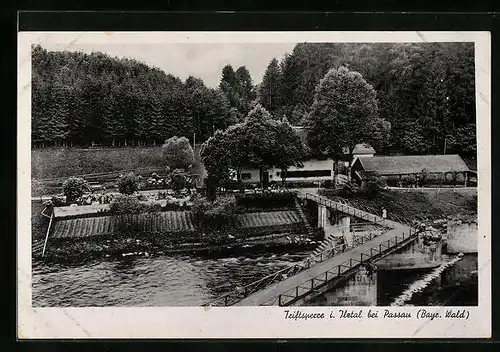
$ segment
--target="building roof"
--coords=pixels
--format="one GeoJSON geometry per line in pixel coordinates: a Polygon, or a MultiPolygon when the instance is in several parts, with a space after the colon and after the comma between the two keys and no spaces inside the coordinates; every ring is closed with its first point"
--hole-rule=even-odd
{"type": "Polygon", "coordinates": [[[376,153],[373,147],[366,143],[358,143],[353,150],[353,154],[356,155],[374,154],[376,153]]]}
{"type": "Polygon", "coordinates": [[[364,157],[358,158],[365,171],[373,171],[383,175],[412,174],[421,173],[424,169],[430,173],[461,172],[471,171],[459,155],[417,155],[415,156],[376,156],[368,158],[364,157]]]}

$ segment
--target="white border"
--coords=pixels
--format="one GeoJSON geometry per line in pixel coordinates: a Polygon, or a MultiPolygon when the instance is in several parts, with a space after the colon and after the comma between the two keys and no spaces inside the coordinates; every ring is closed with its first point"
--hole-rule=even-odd
{"type": "MultiPolygon", "coordinates": [[[[25,338],[340,338],[438,338],[491,337],[491,207],[490,150],[491,56],[489,32],[46,32],[19,32],[18,37],[18,228],[17,236],[18,242],[18,338],[25,338]],[[289,308],[272,307],[188,308],[41,308],[35,309],[31,307],[31,192],[30,188],[31,182],[31,62],[30,49],[32,43],[57,43],[65,45],[69,48],[76,43],[203,43],[235,43],[298,42],[475,42],[476,97],[478,138],[479,230],[478,242],[479,298],[479,307],[467,307],[471,317],[467,320],[370,319],[320,320],[297,321],[284,319],[284,310],[289,308]]],[[[305,312],[323,311],[328,316],[331,309],[327,307],[298,307],[305,312]]],[[[405,308],[391,308],[391,312],[400,311],[416,313],[418,307],[405,308]]],[[[424,307],[430,311],[443,313],[448,307],[424,307]]],[[[382,311],[385,307],[372,307],[382,311]]],[[[369,307],[359,307],[367,311],[369,307]]]]}

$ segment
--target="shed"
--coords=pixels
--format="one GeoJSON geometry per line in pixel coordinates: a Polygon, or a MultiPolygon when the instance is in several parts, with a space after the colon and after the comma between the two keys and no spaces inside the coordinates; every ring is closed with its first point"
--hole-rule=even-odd
{"type": "Polygon", "coordinates": [[[457,174],[461,173],[466,180],[470,170],[461,157],[455,154],[451,155],[423,155],[401,156],[388,156],[358,157],[354,163],[352,169],[352,176],[362,181],[363,173],[376,173],[385,178],[392,176],[400,177],[406,175],[420,175],[424,172],[428,174],[441,174],[443,175],[452,174],[455,178],[457,174]]]}

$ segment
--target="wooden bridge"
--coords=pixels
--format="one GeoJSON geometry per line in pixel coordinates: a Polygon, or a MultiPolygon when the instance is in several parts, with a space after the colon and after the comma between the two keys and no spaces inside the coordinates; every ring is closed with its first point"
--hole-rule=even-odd
{"type": "Polygon", "coordinates": [[[227,294],[207,303],[206,305],[262,306],[273,305],[285,306],[290,305],[316,292],[327,285],[335,284],[353,273],[362,265],[374,262],[413,242],[418,236],[417,230],[405,224],[385,219],[377,215],[316,195],[307,193],[300,196],[303,198],[310,200],[327,207],[385,227],[390,230],[378,236],[371,235],[364,238],[352,248],[344,249],[331,249],[319,254],[320,258],[309,259],[302,263],[294,265],[233,292],[227,294]]]}

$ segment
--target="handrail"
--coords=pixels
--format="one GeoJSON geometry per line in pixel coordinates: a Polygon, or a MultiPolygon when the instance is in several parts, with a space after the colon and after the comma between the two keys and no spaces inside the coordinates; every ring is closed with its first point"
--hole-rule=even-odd
{"type": "MultiPolygon", "coordinates": [[[[301,298],[304,297],[320,287],[326,284],[326,282],[337,278],[341,278],[350,271],[356,268],[371,259],[375,257],[383,255],[382,243],[377,246],[370,248],[369,254],[362,252],[360,255],[360,260],[355,258],[351,258],[338,265],[333,269],[330,269],[319,274],[314,277],[303,282],[275,297],[261,304],[262,306],[273,305],[277,302],[279,306],[285,306],[292,303],[301,298]],[[303,290],[299,295],[299,288],[302,289],[306,286],[305,293],[303,290]],[[316,279],[318,285],[314,285],[316,279]],[[333,275],[328,279],[329,274],[333,275]],[[325,279],[321,279],[324,275],[325,279]],[[293,295],[289,294],[293,291],[293,295]],[[291,298],[287,300],[286,298],[291,298]]],[[[388,245],[384,251],[385,252],[389,251],[405,242],[405,241],[414,237],[419,232],[410,230],[408,234],[403,233],[394,237],[394,241],[388,240],[388,245]],[[390,245],[392,241],[394,244],[390,245]]]]}
{"type": "MultiPolygon", "coordinates": [[[[203,306],[209,306],[215,303],[222,301],[225,306],[230,305],[235,301],[240,300],[255,292],[260,287],[262,283],[265,283],[264,288],[277,282],[281,282],[285,277],[288,278],[289,274],[295,275],[306,269],[311,268],[311,262],[317,264],[330,259],[336,255],[345,252],[363,244],[371,240],[377,236],[374,232],[368,235],[355,238],[353,242],[354,246],[350,248],[341,245],[327,249],[308,258],[299,263],[278,271],[246,285],[241,288],[218,297],[204,304],[203,306]]],[[[343,209],[350,209],[358,210],[358,215],[360,210],[353,207],[347,204],[343,204],[327,198],[308,193],[305,193],[305,199],[310,199],[326,206],[333,207],[337,210],[346,211],[343,209]]],[[[367,220],[383,226],[387,228],[387,221],[383,218],[363,210],[360,211],[364,213],[360,215],[367,217],[367,220]]],[[[389,238],[387,246],[384,243],[370,249],[370,255],[372,255],[372,250],[379,251],[373,256],[382,254],[382,245],[388,250],[391,248],[391,241],[389,238]]],[[[363,255],[368,256],[365,252],[361,257],[361,262],[363,262],[363,255]]],[[[398,244],[396,235],[395,247],[398,244]]],[[[404,232],[402,238],[405,239],[404,232]]],[[[410,227],[410,234],[412,230],[410,227]]]]}

